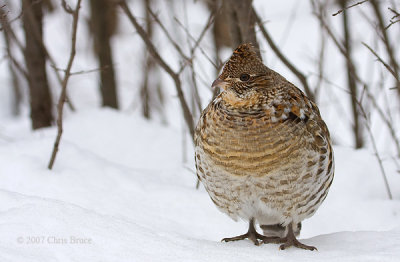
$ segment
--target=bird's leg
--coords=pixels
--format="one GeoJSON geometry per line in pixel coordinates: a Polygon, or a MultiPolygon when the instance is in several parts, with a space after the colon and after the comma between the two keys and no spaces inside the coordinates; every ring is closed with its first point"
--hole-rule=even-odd
{"type": "Polygon", "coordinates": [[[291,222],[288,226],[288,232],[286,236],[287,237],[279,238],[269,238],[265,237],[263,240],[263,243],[281,243],[280,247],[280,250],[283,250],[289,247],[294,246],[298,248],[300,248],[312,251],[317,249],[316,247],[312,246],[305,245],[298,241],[294,233],[292,224],[291,222]]]}
{"type": "Polygon", "coordinates": [[[262,235],[257,232],[254,225],[254,218],[251,218],[249,222],[249,227],[248,232],[242,235],[237,236],[229,238],[225,238],[220,241],[224,242],[228,242],[233,241],[243,240],[247,238],[252,241],[256,246],[260,245],[260,242],[257,240],[264,240],[265,238],[266,237],[262,235]]]}

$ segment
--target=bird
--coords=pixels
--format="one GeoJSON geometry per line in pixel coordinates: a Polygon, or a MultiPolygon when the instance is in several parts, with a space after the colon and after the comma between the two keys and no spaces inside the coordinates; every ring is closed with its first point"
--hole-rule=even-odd
{"type": "Polygon", "coordinates": [[[195,129],[195,163],[197,176],[218,209],[236,221],[240,219],[249,222],[247,233],[238,236],[221,239],[226,242],[248,239],[256,245],[275,243],[282,250],[292,246],[308,250],[316,250],[316,247],[303,244],[297,238],[300,232],[302,220],[313,216],[326,197],[334,177],[334,158],[329,131],[319,112],[317,105],[312,101],[298,88],[278,73],[264,65],[251,42],[238,46],[224,66],[222,72],[212,84],[212,88],[221,88],[221,92],[202,112],[195,129]],[[257,233],[257,223],[263,231],[263,234],[257,233]]]}

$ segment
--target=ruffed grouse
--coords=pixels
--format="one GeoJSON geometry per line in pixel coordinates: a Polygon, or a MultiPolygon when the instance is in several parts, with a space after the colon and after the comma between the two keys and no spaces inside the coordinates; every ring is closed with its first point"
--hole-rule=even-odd
{"type": "Polygon", "coordinates": [[[223,241],[233,241],[247,238],[259,245],[259,240],[264,243],[280,243],[280,250],[292,246],[312,250],[317,248],[300,243],[296,238],[300,230],[301,221],[313,215],[326,197],[334,175],[334,162],[329,132],[315,104],[306,97],[304,93],[279,74],[265,66],[257,55],[252,44],[243,44],[238,47],[224,67],[221,75],[213,82],[212,87],[222,87],[222,93],[212,101],[202,113],[195,132],[195,158],[197,175],[217,207],[236,221],[239,218],[249,221],[249,229],[247,233],[236,237],[224,238],[223,241]],[[253,223],[258,223],[264,231],[264,235],[258,234],[253,223]]]}

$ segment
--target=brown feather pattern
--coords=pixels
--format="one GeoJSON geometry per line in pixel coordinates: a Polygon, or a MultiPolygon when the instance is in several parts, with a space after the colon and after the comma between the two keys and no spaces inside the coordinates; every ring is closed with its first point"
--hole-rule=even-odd
{"type": "Polygon", "coordinates": [[[250,44],[243,44],[236,49],[219,77],[226,84],[225,89],[202,113],[195,132],[195,157],[197,174],[216,206],[235,220],[239,218],[249,220],[253,218],[261,225],[280,225],[284,227],[290,224],[295,225],[314,214],[327,195],[334,176],[334,161],[329,132],[327,127],[321,117],[317,106],[305,96],[303,92],[277,73],[263,65],[250,44]],[[249,74],[249,81],[240,81],[241,74],[249,74]]]}

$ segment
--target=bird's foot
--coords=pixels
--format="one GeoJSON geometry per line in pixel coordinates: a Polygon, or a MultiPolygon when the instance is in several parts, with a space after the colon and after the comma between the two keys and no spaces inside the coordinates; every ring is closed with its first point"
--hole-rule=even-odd
{"type": "Polygon", "coordinates": [[[254,232],[249,230],[247,233],[237,236],[228,238],[224,238],[220,241],[224,242],[228,242],[242,240],[246,239],[246,238],[250,240],[257,246],[264,242],[265,236],[262,235],[255,231],[254,232]]]}
{"type": "Polygon", "coordinates": [[[306,245],[298,241],[296,238],[292,239],[286,238],[286,241],[281,244],[279,248],[280,250],[284,250],[289,247],[293,246],[299,248],[308,250],[312,251],[317,250],[317,248],[313,246],[306,245]]]}
{"type": "Polygon", "coordinates": [[[269,237],[265,237],[262,242],[266,244],[268,243],[272,243],[281,244],[279,248],[280,250],[284,250],[289,247],[293,246],[299,248],[308,250],[312,251],[317,250],[317,248],[313,246],[309,246],[304,244],[299,241],[298,241],[293,232],[292,225],[293,224],[288,224],[289,229],[286,237],[279,238],[269,237]]]}
{"type": "Polygon", "coordinates": [[[254,219],[251,219],[249,222],[249,228],[247,233],[237,236],[228,238],[224,238],[220,241],[224,242],[228,242],[242,240],[246,239],[246,238],[250,240],[256,245],[260,245],[264,240],[268,240],[272,238],[264,237],[266,236],[260,234],[255,230],[254,223],[254,219]]]}

